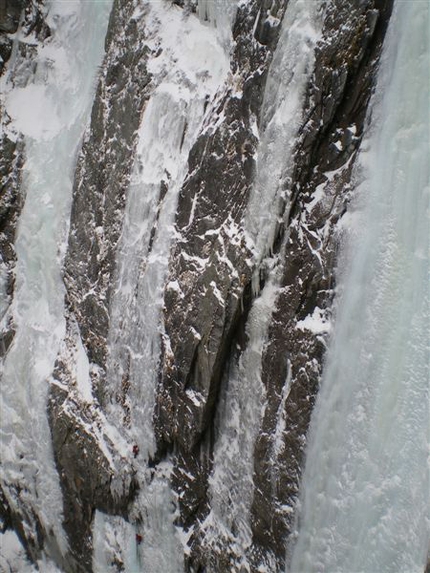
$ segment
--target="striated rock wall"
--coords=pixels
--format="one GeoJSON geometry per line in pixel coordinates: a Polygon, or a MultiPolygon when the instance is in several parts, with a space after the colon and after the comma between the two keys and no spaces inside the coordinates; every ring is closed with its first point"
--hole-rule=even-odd
{"type": "MultiPolygon", "coordinates": [[[[314,69],[310,71],[301,112],[303,118],[293,145],[291,173],[281,181],[274,217],[276,232],[265,253],[256,254],[245,221],[255,177],[259,145],[266,126],[261,114],[269,73],[288,6],[288,0],[251,0],[239,3],[232,27],[229,75],[207,107],[203,125],[191,147],[177,202],[172,241],[164,290],[162,321],[154,335],[161,340],[153,418],[156,454],[132,459],[132,438],[140,429],[130,427],[130,416],[107,422],[105,415],[112,397],[107,385],[113,283],[118,261],[118,250],[142,114],[156,87],[148,62],[157,56],[151,31],[146,27],[147,5],[133,0],[114,0],[91,118],[77,161],[67,250],[64,266],[66,332],[55,366],[47,407],[55,462],[63,494],[64,527],[69,545],[66,555],[51,555],[65,571],[88,572],[93,570],[93,524],[95,512],[119,516],[132,523],[139,511],[137,493],[149,486],[143,477],[169,465],[168,480],[175,501],[174,526],[182,532],[184,571],[218,573],[237,571],[285,571],[285,551],[292,529],[310,417],[318,388],[331,321],[331,308],[335,291],[333,276],[342,235],[341,219],[347,208],[352,187],[351,172],[364,131],[367,108],[393,0],[326,0],[317,8],[323,31],[316,44],[314,69]],[[260,360],[263,408],[255,441],[248,543],[243,544],[233,529],[209,535],[205,522],[213,509],[209,485],[213,472],[221,388],[228,385],[230,370],[250,347],[248,315],[270,280],[273,267],[261,261],[265,255],[275,260],[279,281],[260,360]],[[90,397],[79,393],[79,355],[88,362],[90,397]],[[119,437],[115,442],[111,423],[119,437]]],[[[25,157],[22,142],[5,134],[1,143],[0,244],[8,301],[13,295],[14,233],[23,199],[19,174],[25,157]]],[[[0,6],[1,56],[6,63],[12,48],[7,34],[16,30],[23,7],[6,2],[0,6]]],[[[49,534],[38,528],[38,550],[34,552],[23,528],[24,516],[13,515],[0,488],[4,527],[17,529],[34,561],[49,534]]],[[[23,21],[42,41],[49,33],[36,3],[27,5],[23,21]]],[[[204,3],[177,1],[169,9],[183,11],[183,18],[196,18],[204,3]]],[[[6,353],[13,335],[9,322],[2,335],[0,351],[6,353]]],[[[141,406],[126,399],[131,384],[125,379],[121,390],[128,409],[141,406]]],[[[166,182],[161,179],[159,204],[164,199],[166,182]]]]}

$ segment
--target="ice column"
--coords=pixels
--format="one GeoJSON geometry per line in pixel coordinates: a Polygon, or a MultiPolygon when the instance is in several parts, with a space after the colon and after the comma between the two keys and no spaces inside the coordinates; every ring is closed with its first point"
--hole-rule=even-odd
{"type": "Polygon", "coordinates": [[[309,2],[302,0],[291,0],[288,4],[284,17],[279,40],[269,71],[260,118],[260,141],[257,155],[256,176],[249,202],[245,221],[246,227],[255,245],[255,253],[258,264],[269,253],[274,241],[282,200],[288,205],[288,181],[293,165],[293,154],[300,125],[302,121],[303,105],[306,88],[314,68],[315,54],[315,46],[321,35],[321,18],[319,2],[309,2]]]}

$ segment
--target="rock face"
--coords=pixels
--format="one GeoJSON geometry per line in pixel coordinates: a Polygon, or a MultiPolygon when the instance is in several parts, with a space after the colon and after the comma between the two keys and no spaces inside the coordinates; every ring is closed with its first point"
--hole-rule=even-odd
{"type": "MultiPolygon", "coordinates": [[[[254,128],[262,98],[265,78],[279,31],[275,28],[270,35],[263,38],[264,22],[256,3],[239,8],[233,30],[235,46],[232,58],[233,83],[241,93],[237,96],[229,88],[210,119],[216,127],[201,134],[189,154],[188,174],[180,192],[176,220],[177,241],[172,249],[168,284],[164,300],[165,337],[154,422],[160,452],[173,448],[177,452],[174,457],[173,487],[177,494],[180,508],[179,523],[187,529],[196,527],[192,545],[197,557],[190,560],[189,568],[207,567],[207,549],[200,556],[198,525],[208,513],[210,504],[207,494],[210,473],[214,421],[221,380],[226,371],[236,336],[243,325],[252,300],[251,292],[252,258],[241,223],[243,219],[255,170],[254,154],[258,143],[254,128]],[[256,22],[256,41],[251,35],[256,22]]],[[[284,4],[274,8],[273,16],[281,20],[285,8],[284,4]]],[[[217,556],[211,567],[220,567],[217,556]]]]}
{"type": "MultiPolygon", "coordinates": [[[[172,235],[167,275],[160,278],[164,287],[161,324],[153,336],[162,341],[157,369],[153,413],[155,452],[142,452],[136,461],[130,460],[134,437],[142,429],[130,427],[130,416],[107,422],[106,415],[114,408],[107,378],[111,336],[112,295],[121,235],[142,115],[162,80],[155,81],[151,71],[160,52],[171,49],[153,33],[150,6],[133,0],[114,0],[89,126],[76,163],[67,251],[63,265],[66,329],[50,384],[47,412],[51,431],[53,455],[63,496],[63,526],[68,542],[67,550],[54,551],[39,515],[36,550],[32,548],[24,517],[13,511],[0,487],[0,506],[4,528],[16,529],[33,562],[50,542],[50,555],[65,572],[93,571],[93,529],[96,510],[140,526],[139,489],[144,496],[150,480],[143,479],[168,466],[167,479],[173,498],[172,527],[181,533],[184,567],[187,572],[284,571],[286,548],[292,529],[310,418],[318,388],[330,326],[334,287],[333,277],[342,233],[339,222],[347,209],[352,187],[351,172],[363,135],[369,100],[393,0],[333,0],[322,2],[317,14],[322,27],[301,106],[303,118],[292,145],[290,173],[281,183],[274,216],[276,231],[265,253],[257,255],[245,221],[256,176],[257,157],[265,128],[262,112],[269,72],[288,10],[288,0],[252,0],[240,2],[232,20],[229,75],[207,106],[202,125],[190,149],[179,191],[173,229],[163,231],[172,235]],[[207,523],[213,515],[210,489],[219,430],[217,420],[222,386],[228,386],[230,368],[240,363],[250,345],[248,316],[272,277],[273,267],[261,261],[267,256],[277,261],[276,295],[260,357],[263,411],[257,423],[250,496],[249,540],[243,544],[234,530],[219,523],[208,537],[207,523]],[[88,362],[91,398],[83,400],[79,390],[80,355],[88,362]],[[120,438],[113,439],[111,424],[120,438]]],[[[0,143],[0,244],[4,290],[10,303],[13,297],[14,237],[23,198],[20,175],[25,156],[25,141],[5,135],[0,143]]],[[[0,54],[4,65],[10,56],[12,41],[8,34],[16,31],[24,5],[4,1],[0,8],[0,54]]],[[[181,10],[182,19],[202,17],[202,26],[218,28],[223,14],[204,2],[166,2],[165,13],[181,10]]],[[[33,2],[24,9],[24,26],[42,46],[50,31],[43,21],[43,9],[33,2]]],[[[13,338],[13,316],[4,306],[0,351],[6,354],[13,338]]],[[[124,376],[121,391],[129,409],[142,407],[127,400],[131,384],[124,376]]],[[[167,191],[165,179],[154,183],[160,187],[159,210],[167,191]]],[[[120,571],[126,562],[124,555],[111,570],[120,571]]],[[[31,45],[24,44],[18,49],[27,50],[31,61],[31,45]]]]}
{"type": "Polygon", "coordinates": [[[72,403],[66,391],[54,387],[51,393],[49,412],[56,465],[59,471],[61,485],[64,496],[64,528],[68,536],[70,550],[66,557],[63,567],[68,571],[86,572],[92,570],[92,520],[96,509],[112,515],[127,515],[128,506],[133,497],[138,485],[133,478],[132,471],[125,459],[120,467],[114,467],[100,449],[98,439],[87,428],[97,424],[87,407],[86,412],[72,403]],[[122,472],[122,491],[115,491],[112,485],[119,470],[122,472]]]}
{"type": "MultiPolygon", "coordinates": [[[[78,344],[82,343],[92,366],[90,374],[95,395],[102,401],[107,336],[109,327],[109,303],[115,259],[115,250],[121,230],[126,191],[130,178],[136,134],[147,97],[147,87],[151,79],[146,69],[146,56],[148,49],[143,41],[144,37],[133,17],[135,3],[117,1],[113,6],[106,41],[106,55],[93,106],[90,127],[85,136],[75,173],[69,240],[64,272],[67,307],[67,337],[58,358],[54,375],[60,386],[52,386],[48,408],[53,441],[54,455],[64,496],[64,526],[70,542],[71,571],[92,571],[92,520],[96,509],[111,514],[126,515],[137,486],[126,461],[116,454],[116,463],[109,462],[100,448],[98,438],[93,435],[100,420],[97,410],[88,405],[86,412],[79,405],[79,398],[76,394],[76,380],[69,368],[78,344]],[[122,476],[121,491],[112,491],[112,482],[119,471],[122,476]]],[[[108,440],[107,446],[115,458],[115,446],[108,440]]]]}
{"type": "Polygon", "coordinates": [[[0,250],[2,261],[2,293],[5,298],[2,304],[2,329],[0,343],[0,355],[5,355],[13,339],[13,326],[12,319],[8,314],[8,308],[12,299],[14,282],[13,271],[16,259],[13,244],[14,244],[15,230],[23,200],[20,190],[20,171],[23,163],[22,142],[14,141],[4,134],[1,142],[0,175],[1,180],[0,203],[0,250]]]}
{"type": "Polygon", "coordinates": [[[17,1],[3,0],[0,6],[0,31],[8,33],[12,33],[16,31],[18,27],[21,14],[25,4],[25,2],[21,1],[17,1]]]}
{"type": "MultiPolygon", "coordinates": [[[[261,427],[255,446],[254,500],[252,506],[253,566],[276,561],[280,571],[284,566],[285,547],[298,490],[307,430],[321,372],[334,289],[333,277],[340,237],[335,225],[347,208],[352,167],[361,138],[375,70],[391,8],[391,2],[367,2],[358,7],[355,3],[333,2],[324,9],[323,36],[317,47],[315,69],[306,97],[305,118],[296,144],[294,173],[290,184],[293,194],[288,213],[280,213],[282,222],[272,250],[282,249],[283,276],[269,329],[267,346],[262,357],[262,377],[267,394],[261,427]],[[328,327],[317,333],[304,326],[306,318],[318,314],[328,327]],[[275,451],[274,442],[282,423],[282,446],[275,451]],[[314,201],[317,188],[323,195],[322,200],[314,201]],[[282,243],[282,235],[288,233],[288,239],[282,243]]],[[[165,292],[165,320],[168,349],[164,351],[155,422],[161,442],[173,444],[180,452],[175,459],[174,482],[180,501],[182,523],[187,527],[209,513],[210,503],[206,496],[213,424],[221,378],[226,371],[252,300],[250,283],[253,271],[252,256],[247,250],[241,226],[254,173],[253,155],[259,146],[250,126],[258,117],[268,68],[280,31],[259,20],[247,5],[237,16],[234,32],[236,42],[233,69],[237,74],[246,69],[242,98],[238,100],[231,96],[219,107],[225,119],[214,133],[197,141],[189,160],[189,174],[180,194],[177,218],[178,241],[172,250],[170,280],[176,287],[165,292]],[[253,26],[257,42],[249,42],[253,26]]],[[[198,566],[190,560],[190,570],[207,567],[209,571],[227,570],[233,565],[224,546],[221,555],[210,557],[200,554],[197,540],[194,549],[198,566]]],[[[270,15],[281,22],[285,6],[272,6],[270,15]]]]}
{"type": "Polygon", "coordinates": [[[65,265],[65,279],[68,303],[76,319],[91,362],[103,367],[106,360],[106,343],[109,321],[109,303],[115,257],[115,250],[121,230],[126,193],[130,178],[136,134],[145,102],[148,96],[147,89],[150,77],[146,69],[146,62],[148,49],[144,42],[144,35],[138,28],[137,21],[132,17],[135,6],[133,2],[114,2],[106,41],[106,57],[95,98],[89,131],[86,135],[76,169],[69,241],[65,265]]]}

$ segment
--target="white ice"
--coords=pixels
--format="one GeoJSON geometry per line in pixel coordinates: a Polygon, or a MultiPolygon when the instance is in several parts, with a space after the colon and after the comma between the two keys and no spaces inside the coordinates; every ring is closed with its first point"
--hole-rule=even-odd
{"type": "Polygon", "coordinates": [[[253,489],[254,443],[259,427],[264,403],[265,389],[261,379],[261,359],[267,339],[267,331],[278,291],[277,287],[280,279],[279,267],[273,272],[261,295],[254,303],[249,315],[246,332],[249,339],[247,347],[237,363],[232,365],[220,396],[219,409],[217,418],[218,434],[214,450],[214,462],[213,471],[209,481],[209,494],[211,499],[212,517],[211,522],[206,525],[205,535],[209,543],[218,539],[226,531],[228,536],[234,530],[238,554],[244,556],[252,541],[250,517],[253,489]]]}
{"type": "Polygon", "coordinates": [[[24,549],[15,532],[8,530],[0,534],[0,571],[7,573],[62,573],[52,562],[43,557],[37,562],[37,566],[29,562],[24,549]]]}
{"type": "MultiPolygon", "coordinates": [[[[229,77],[229,44],[224,41],[232,33],[200,21],[196,16],[166,3],[148,2],[141,25],[145,27],[148,44],[158,56],[149,59],[148,68],[152,75],[152,93],[144,111],[138,134],[138,142],[117,257],[117,269],[111,308],[111,324],[109,338],[110,357],[107,376],[108,392],[112,401],[105,406],[108,419],[117,424],[124,420],[124,412],[114,399],[124,379],[128,380],[127,398],[130,409],[130,421],[124,423],[124,431],[128,433],[130,442],[139,445],[140,453],[134,462],[142,488],[132,510],[136,522],[134,530],[144,529],[144,539],[136,549],[143,570],[153,573],[176,573],[183,569],[183,538],[174,528],[175,509],[169,481],[169,468],[158,468],[150,478],[145,468],[148,457],[154,454],[153,418],[163,326],[162,310],[164,289],[167,278],[171,244],[176,232],[174,225],[178,195],[188,171],[188,154],[199,133],[208,126],[208,118],[218,92],[224,90],[229,77]],[[163,183],[165,194],[160,200],[163,183]]],[[[175,288],[175,283],[170,283],[170,288],[175,288]]]]}

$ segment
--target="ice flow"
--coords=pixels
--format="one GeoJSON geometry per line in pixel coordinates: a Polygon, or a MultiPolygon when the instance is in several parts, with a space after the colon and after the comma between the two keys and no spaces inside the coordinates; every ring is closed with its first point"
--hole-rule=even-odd
{"type": "Polygon", "coordinates": [[[427,2],[396,2],[380,67],[372,110],[371,126],[359,159],[356,221],[345,255],[346,266],[340,278],[341,294],[337,309],[336,326],[311,427],[301,498],[302,508],[298,525],[298,537],[292,556],[290,572],[363,573],[385,572],[422,573],[425,567],[429,536],[429,481],[427,459],[429,431],[428,329],[429,309],[429,224],[428,220],[429,192],[429,6],[427,2]]]}

